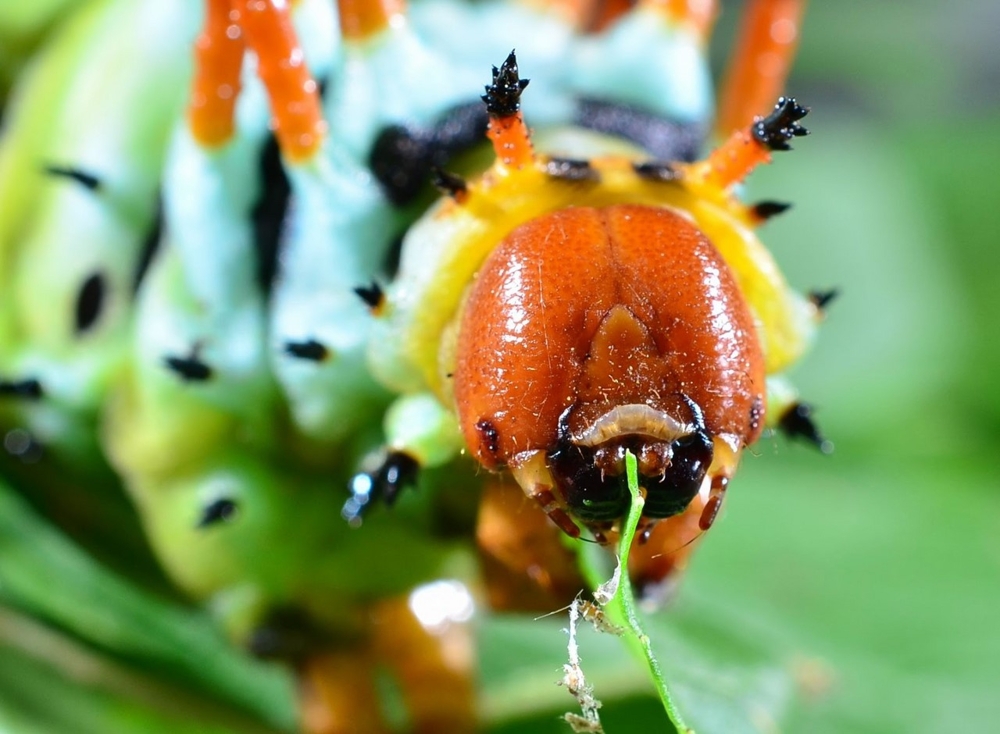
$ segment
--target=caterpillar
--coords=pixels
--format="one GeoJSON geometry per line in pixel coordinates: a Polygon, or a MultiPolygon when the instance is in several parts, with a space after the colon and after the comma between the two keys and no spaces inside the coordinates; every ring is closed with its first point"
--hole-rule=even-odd
{"type": "Polygon", "coordinates": [[[258,653],[295,661],[302,680],[304,727],[314,731],[385,730],[373,671],[388,664],[400,683],[414,731],[467,731],[476,727],[471,657],[448,659],[463,625],[432,630],[421,625],[406,602],[412,588],[444,576],[471,544],[478,545],[487,595],[494,609],[551,608],[574,597],[584,585],[563,535],[613,547],[627,503],[623,471],[626,450],[639,458],[647,514],[628,571],[648,599],[664,596],[718,512],[743,452],[771,425],[830,449],[783,373],[805,353],[831,293],[798,294],[789,287],[754,230],[787,204],[741,202],[734,192],[751,170],[804,134],[805,107],[780,93],[794,49],[802,2],[751,2],[715,121],[705,50],[717,8],[713,2],[487,2],[369,0],[206,0],[203,4],[90,0],[65,21],[14,93],[0,157],[0,428],[30,438],[7,451],[25,459],[36,445],[72,472],[106,459],[121,479],[156,556],[177,586],[215,609],[229,634],[258,653]]]}

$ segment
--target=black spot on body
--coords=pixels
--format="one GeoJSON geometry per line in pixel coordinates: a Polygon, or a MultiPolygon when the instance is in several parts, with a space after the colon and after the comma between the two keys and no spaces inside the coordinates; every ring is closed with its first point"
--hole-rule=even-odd
{"type": "Polygon", "coordinates": [[[633,168],[636,174],[642,179],[653,182],[666,183],[678,180],[680,175],[676,168],[670,162],[658,161],[648,161],[633,164],[633,168]]]}
{"type": "Polygon", "coordinates": [[[426,131],[399,125],[386,127],[376,138],[369,157],[369,167],[379,182],[390,201],[397,206],[401,206],[415,199],[428,178],[431,166],[432,150],[432,143],[426,131]]]}
{"type": "Polygon", "coordinates": [[[73,181],[91,191],[96,192],[101,188],[101,181],[96,175],[87,171],[71,166],[47,165],[42,170],[47,174],[53,176],[66,178],[73,181]]]}
{"type": "Polygon", "coordinates": [[[589,161],[565,158],[550,158],[545,164],[545,171],[547,175],[557,179],[576,182],[585,181],[598,181],[600,177],[598,172],[594,169],[589,161]]]}
{"type": "Polygon", "coordinates": [[[258,282],[265,293],[270,292],[277,269],[278,255],[290,204],[291,192],[290,183],[281,160],[280,152],[276,139],[272,133],[260,152],[259,165],[261,185],[260,195],[251,212],[254,246],[257,259],[257,274],[258,282]]]}
{"type": "Polygon", "coordinates": [[[44,393],[40,381],[34,378],[28,378],[22,380],[14,381],[0,380],[0,397],[7,397],[31,400],[36,400],[41,399],[44,393]]]}
{"type": "Polygon", "coordinates": [[[213,373],[211,367],[202,361],[194,354],[187,357],[166,356],[163,360],[164,365],[176,373],[184,382],[200,382],[209,380],[213,373]]]}
{"type": "Polygon", "coordinates": [[[597,132],[620,137],[630,141],[641,147],[658,160],[665,161],[691,162],[697,159],[707,128],[701,123],[684,123],[670,120],[660,115],[638,107],[626,104],[584,98],[578,100],[574,116],[574,124],[597,132]]]}
{"type": "Polygon", "coordinates": [[[321,343],[313,339],[309,339],[304,341],[299,342],[287,341],[284,347],[285,352],[291,356],[301,359],[318,362],[323,361],[328,357],[329,351],[327,347],[321,343]]]}
{"type": "Polygon", "coordinates": [[[483,445],[490,454],[495,456],[499,449],[499,433],[493,423],[487,419],[481,419],[475,424],[475,428],[481,440],[483,445]]]}
{"type": "Polygon", "coordinates": [[[238,505],[235,500],[223,497],[214,500],[204,507],[197,523],[197,527],[201,529],[207,528],[218,523],[231,521],[236,515],[238,511],[238,505]]]}
{"type": "Polygon", "coordinates": [[[433,169],[443,169],[455,154],[469,149],[485,140],[488,117],[481,104],[468,103],[446,110],[434,125],[421,127],[414,125],[392,125],[383,129],[376,138],[368,158],[369,168],[380,183],[389,201],[398,207],[413,202],[432,178],[433,169]]]}
{"type": "Polygon", "coordinates": [[[92,274],[85,280],[78,293],[75,308],[75,332],[79,335],[91,328],[97,322],[102,310],[106,295],[105,276],[100,271],[92,274]]]}

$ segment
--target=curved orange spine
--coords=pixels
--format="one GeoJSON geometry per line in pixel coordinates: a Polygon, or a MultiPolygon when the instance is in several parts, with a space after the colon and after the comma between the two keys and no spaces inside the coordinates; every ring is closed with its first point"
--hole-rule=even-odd
{"type": "Polygon", "coordinates": [[[294,163],[301,163],[315,154],[323,141],[327,126],[322,114],[317,84],[309,72],[291,20],[287,3],[282,0],[233,0],[239,11],[249,47],[256,53],[258,60],[258,74],[268,90],[277,138],[284,157],[294,163]]]}
{"type": "Polygon", "coordinates": [[[706,159],[687,166],[683,177],[688,181],[706,185],[721,189],[726,189],[743,180],[756,166],[771,162],[771,151],[752,135],[749,130],[742,130],[733,133],[727,141],[713,151],[706,159]]]}
{"type": "Polygon", "coordinates": [[[337,0],[340,28],[342,36],[349,40],[363,40],[376,34],[390,26],[405,14],[406,6],[405,0],[337,0]]]}
{"type": "Polygon", "coordinates": [[[753,120],[754,114],[767,107],[783,90],[798,44],[801,20],[805,6],[805,0],[752,0],[744,15],[737,44],[727,69],[719,98],[719,111],[716,126],[717,136],[723,137],[747,125],[753,120]]]}
{"type": "Polygon", "coordinates": [[[195,43],[195,69],[188,111],[188,119],[192,134],[196,141],[207,147],[221,146],[231,138],[234,130],[234,108],[240,89],[240,77],[245,49],[245,43],[238,12],[234,12],[230,0],[207,0],[205,4],[205,19],[203,28],[195,43]]]}

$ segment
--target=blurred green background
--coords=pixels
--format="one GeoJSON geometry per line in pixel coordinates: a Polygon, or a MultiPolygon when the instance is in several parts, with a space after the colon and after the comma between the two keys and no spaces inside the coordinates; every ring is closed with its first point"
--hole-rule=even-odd
{"type": "MultiPolygon", "coordinates": [[[[807,122],[813,134],[752,178],[747,197],[793,201],[794,210],[767,225],[763,235],[797,288],[841,288],[812,353],[795,374],[798,384],[837,450],[831,457],[776,438],[762,440],[732,486],[724,515],[701,547],[673,606],[650,619],[650,633],[682,707],[701,734],[744,732],[992,732],[1000,719],[1000,450],[1000,285],[1000,184],[1000,56],[995,49],[1000,3],[984,0],[959,2],[844,0],[810,5],[791,91],[813,110],[807,122]]],[[[230,651],[203,618],[155,597],[135,596],[114,579],[105,578],[12,506],[0,507],[0,548],[9,582],[45,584],[55,569],[63,580],[63,607],[32,611],[61,629],[60,634],[0,605],[0,732],[259,731],[286,725],[291,718],[289,683],[274,670],[250,665],[230,651]],[[131,629],[101,624],[100,602],[110,599],[134,621],[131,629]],[[17,533],[31,533],[35,556],[11,557],[17,533]],[[146,669],[158,659],[167,677],[146,669]]],[[[496,732],[566,732],[555,716],[574,707],[570,696],[555,684],[565,658],[564,621],[494,618],[481,623],[484,705],[496,732]]],[[[643,672],[611,637],[582,632],[583,666],[604,702],[607,732],[668,729],[643,672]]],[[[740,3],[727,3],[713,47],[720,67],[730,47],[740,3]]]]}

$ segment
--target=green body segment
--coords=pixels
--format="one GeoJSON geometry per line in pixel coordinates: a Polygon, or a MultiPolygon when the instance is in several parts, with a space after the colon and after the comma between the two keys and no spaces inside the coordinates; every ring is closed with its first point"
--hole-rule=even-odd
{"type": "Polygon", "coordinates": [[[127,348],[132,294],[143,247],[154,225],[163,153],[172,122],[180,111],[190,64],[187,51],[198,20],[194,3],[135,3],[128,0],[107,0],[88,4],[52,37],[15,92],[0,153],[0,348],[0,380],[38,379],[44,393],[44,401],[0,400],[0,425],[22,425],[57,453],[85,455],[93,449],[96,415],[127,348]],[[92,278],[100,279],[100,295],[91,318],[81,325],[79,313],[83,287],[92,278]],[[95,177],[99,185],[93,190],[70,178],[45,173],[48,166],[76,169],[95,177]]]}

